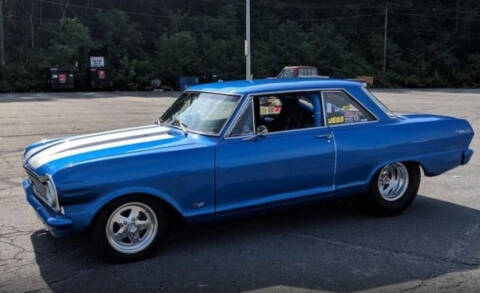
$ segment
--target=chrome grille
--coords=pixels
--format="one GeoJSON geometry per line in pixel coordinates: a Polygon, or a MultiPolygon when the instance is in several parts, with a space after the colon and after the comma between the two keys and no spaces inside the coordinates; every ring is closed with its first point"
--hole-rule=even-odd
{"type": "Polygon", "coordinates": [[[28,169],[25,169],[28,176],[30,180],[33,184],[33,190],[35,194],[43,199],[46,199],[47,189],[48,188],[46,184],[47,183],[42,183],[38,175],[35,174],[35,173],[28,169]]]}

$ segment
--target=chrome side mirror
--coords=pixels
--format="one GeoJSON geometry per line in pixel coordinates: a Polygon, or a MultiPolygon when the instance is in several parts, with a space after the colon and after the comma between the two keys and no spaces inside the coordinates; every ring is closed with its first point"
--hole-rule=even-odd
{"type": "Polygon", "coordinates": [[[245,141],[250,141],[257,140],[257,139],[266,137],[268,133],[268,130],[266,126],[265,125],[261,125],[256,128],[256,134],[253,135],[243,139],[245,141]]]}
{"type": "Polygon", "coordinates": [[[261,125],[256,128],[256,132],[257,136],[262,137],[263,137],[267,136],[268,132],[268,130],[266,126],[265,125],[261,125]]]}

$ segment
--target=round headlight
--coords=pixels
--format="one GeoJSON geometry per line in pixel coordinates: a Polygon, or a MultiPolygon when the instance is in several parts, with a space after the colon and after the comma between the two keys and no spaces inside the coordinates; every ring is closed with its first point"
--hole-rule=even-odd
{"type": "Polygon", "coordinates": [[[47,187],[46,198],[47,202],[53,209],[57,210],[58,206],[57,203],[57,195],[56,188],[52,181],[50,177],[47,181],[47,187]]]}

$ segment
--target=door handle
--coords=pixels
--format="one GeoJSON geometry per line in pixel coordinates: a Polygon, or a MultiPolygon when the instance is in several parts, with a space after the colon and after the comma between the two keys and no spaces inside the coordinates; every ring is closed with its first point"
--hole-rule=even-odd
{"type": "Polygon", "coordinates": [[[331,140],[333,137],[332,133],[328,133],[326,134],[316,135],[315,138],[320,139],[324,139],[331,140]]]}

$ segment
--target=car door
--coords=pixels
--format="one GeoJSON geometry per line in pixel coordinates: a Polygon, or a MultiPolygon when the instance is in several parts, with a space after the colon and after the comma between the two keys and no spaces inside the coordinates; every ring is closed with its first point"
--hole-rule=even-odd
{"type": "Polygon", "coordinates": [[[378,119],[367,107],[363,105],[351,94],[344,90],[326,90],[322,92],[322,98],[324,105],[326,123],[334,136],[337,149],[337,153],[335,187],[337,193],[368,184],[368,178],[384,152],[388,152],[388,148],[385,148],[385,142],[391,139],[391,133],[385,130],[379,131],[380,124],[378,119]]]}
{"type": "Polygon", "coordinates": [[[215,176],[216,180],[216,212],[220,213],[278,202],[283,202],[291,200],[308,199],[313,195],[320,195],[332,192],[334,188],[335,150],[334,138],[327,127],[324,127],[324,120],[321,113],[321,103],[318,93],[299,92],[282,94],[249,96],[243,106],[243,110],[231,130],[227,131],[226,137],[216,148],[215,176]],[[270,130],[266,136],[259,136],[256,132],[263,127],[270,130]]]}

